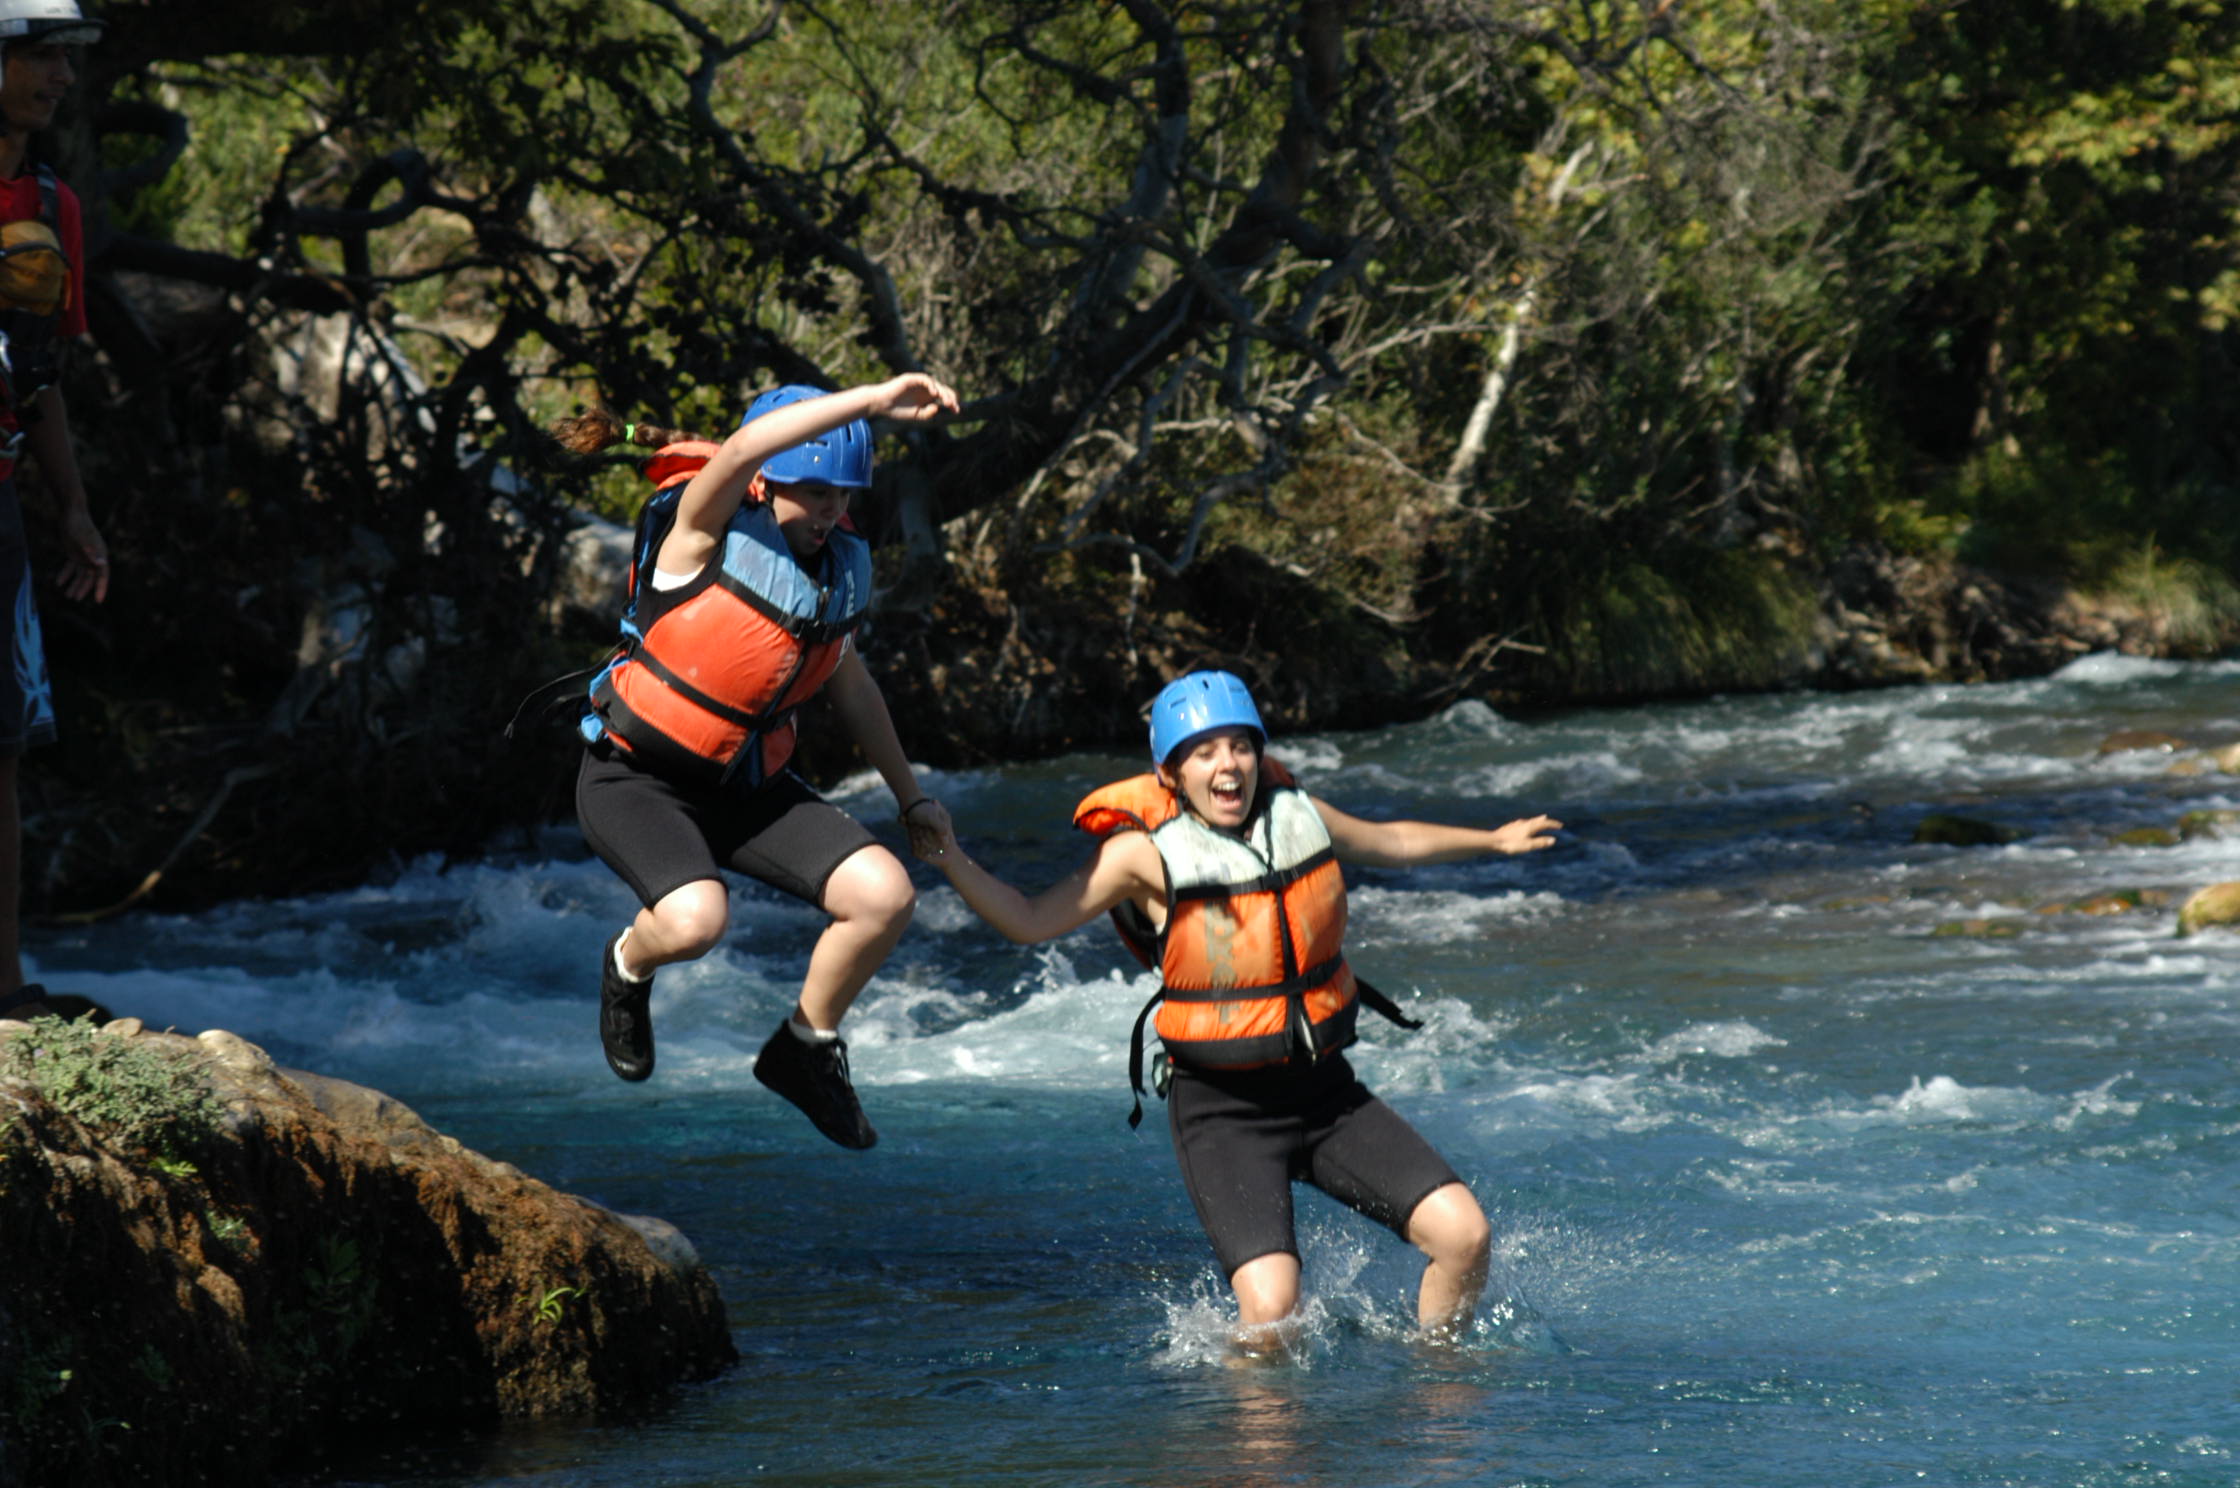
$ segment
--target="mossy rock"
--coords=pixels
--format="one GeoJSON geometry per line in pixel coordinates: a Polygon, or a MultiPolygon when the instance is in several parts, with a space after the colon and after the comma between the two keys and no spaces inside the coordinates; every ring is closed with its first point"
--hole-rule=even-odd
{"type": "Polygon", "coordinates": [[[2113,834],[2111,840],[2121,846],[2149,848],[2163,848],[2176,846],[2182,838],[2176,829],[2160,827],[2140,827],[2113,834]]]}
{"type": "Polygon", "coordinates": [[[1931,933],[1934,937],[1947,938],[2007,939],[2019,936],[2023,928],[2012,919],[1994,918],[1971,918],[1940,923],[1931,933]]]}
{"type": "Polygon", "coordinates": [[[2020,839],[2024,834],[2017,829],[1993,822],[1946,813],[1933,813],[1924,817],[1916,827],[1911,839],[1914,843],[1965,847],[2005,845],[2020,839]]]}
{"type": "Polygon", "coordinates": [[[2102,893],[2071,902],[2063,907],[2067,912],[2090,915],[2106,915],[2128,913],[2142,906],[2142,894],[2136,890],[2116,890],[2102,893]]]}
{"type": "Polygon", "coordinates": [[[2100,756],[2124,752],[2155,751],[2172,754],[2190,747],[2186,741],[2176,736],[2158,730],[2118,730],[2105,737],[2097,749],[2100,756]]]}
{"type": "Polygon", "coordinates": [[[2185,937],[2206,929],[2240,925],[2240,882],[2229,881],[2208,886],[2193,893],[2179,909],[2176,934],[2185,937]]]}
{"type": "Polygon", "coordinates": [[[2228,809],[2197,809],[2184,813],[2178,820],[2177,831],[2180,838],[2187,841],[2205,838],[2213,839],[2228,835],[2240,829],[2240,810],[2228,809]]]}

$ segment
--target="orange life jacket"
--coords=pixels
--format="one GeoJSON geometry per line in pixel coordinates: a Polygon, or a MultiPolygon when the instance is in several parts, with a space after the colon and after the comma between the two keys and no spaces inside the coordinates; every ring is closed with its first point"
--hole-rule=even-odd
{"type": "Polygon", "coordinates": [[[687,784],[752,789],[784,767],[795,746],[794,711],[828,680],[871,602],[870,547],[846,527],[833,529],[812,575],[793,557],[767,501],[750,497],[728,523],[720,555],[687,584],[665,590],[651,584],[657,553],[674,523],[682,489],[719,447],[694,440],[658,450],[646,471],[658,488],[640,516],[618,653],[592,681],[583,734],[668,779],[687,784]]]}
{"type": "MultiPolygon", "coordinates": [[[[1174,793],[1149,774],[1106,786],[1087,797],[1075,811],[1075,824],[1100,838],[1125,829],[1148,831],[1167,877],[1168,918],[1163,930],[1154,931],[1132,903],[1114,910],[1115,924],[1135,955],[1161,972],[1162,986],[1145,1009],[1172,1061],[1195,1069],[1238,1070],[1317,1060],[1354,1042],[1358,988],[1341,951],[1346,918],[1345,886],[1328,833],[1313,804],[1282,767],[1263,756],[1253,816],[1240,833],[1218,831],[1181,807],[1174,793]]],[[[1131,1057],[1131,1082],[1140,1092],[1142,1015],[1131,1057]]]]}

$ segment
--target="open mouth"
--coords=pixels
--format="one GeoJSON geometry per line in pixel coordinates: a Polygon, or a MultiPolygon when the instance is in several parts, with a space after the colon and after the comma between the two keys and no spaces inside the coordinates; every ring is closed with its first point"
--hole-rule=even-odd
{"type": "Polygon", "coordinates": [[[1214,806],[1227,811],[1242,811],[1246,800],[1244,784],[1240,777],[1220,777],[1209,783],[1209,794],[1214,806]]]}

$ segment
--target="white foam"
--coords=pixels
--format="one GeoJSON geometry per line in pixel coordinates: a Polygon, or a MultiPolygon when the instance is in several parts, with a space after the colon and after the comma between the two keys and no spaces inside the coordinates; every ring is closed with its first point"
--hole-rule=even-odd
{"type": "Polygon", "coordinates": [[[1785,1046],[1786,1041],[1757,1028],[1746,1021],[1723,1021],[1693,1025],[1666,1036],[1649,1047],[1646,1054],[1653,1063],[1665,1063],[1690,1056],[1712,1056],[1724,1058],[1741,1058],[1769,1048],[1785,1046]]]}

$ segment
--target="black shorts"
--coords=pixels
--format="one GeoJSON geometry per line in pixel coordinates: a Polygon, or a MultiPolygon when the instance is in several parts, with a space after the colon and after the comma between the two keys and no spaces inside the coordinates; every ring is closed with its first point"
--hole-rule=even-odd
{"type": "Polygon", "coordinates": [[[1304,1181],[1404,1237],[1408,1219],[1424,1197],[1459,1178],[1421,1135],[1363,1085],[1342,1055],[1331,1055],[1305,1073],[1277,1069],[1224,1075],[1176,1069],[1168,1095],[1169,1124],[1185,1184],[1226,1277],[1257,1257],[1279,1252],[1298,1256],[1290,1184],[1304,1181]]]}
{"type": "Polygon", "coordinates": [[[588,844],[627,883],[648,908],[687,883],[721,877],[720,868],[731,868],[821,908],[826,882],[843,861],[877,840],[855,819],[824,801],[795,772],[784,770],[750,794],[707,792],[680,787],[596,748],[587,751],[576,788],[579,823],[588,844]]]}

